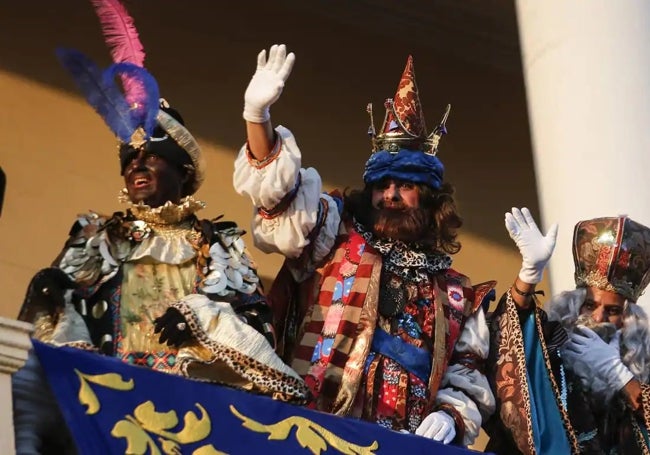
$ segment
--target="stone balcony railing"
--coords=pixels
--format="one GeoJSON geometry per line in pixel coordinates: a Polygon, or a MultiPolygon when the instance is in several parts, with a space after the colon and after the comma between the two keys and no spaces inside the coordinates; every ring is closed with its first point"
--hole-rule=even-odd
{"type": "Polygon", "coordinates": [[[11,384],[11,375],[24,365],[31,347],[30,335],[32,331],[32,325],[27,323],[0,317],[0,403],[3,403],[0,407],[0,454],[14,455],[15,451],[12,399],[11,384]]]}

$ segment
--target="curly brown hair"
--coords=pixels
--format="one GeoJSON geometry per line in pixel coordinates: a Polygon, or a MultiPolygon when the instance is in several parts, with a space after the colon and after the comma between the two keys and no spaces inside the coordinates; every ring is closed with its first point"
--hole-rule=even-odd
{"type": "MultiPolygon", "coordinates": [[[[419,209],[414,209],[420,214],[419,218],[424,219],[426,224],[425,228],[417,239],[417,243],[428,245],[432,250],[449,254],[457,254],[461,248],[461,244],[457,239],[457,230],[462,226],[463,221],[458,212],[454,198],[454,187],[448,183],[443,183],[440,188],[436,190],[425,184],[417,184],[420,205],[419,209]]],[[[344,209],[343,216],[345,220],[353,218],[371,230],[374,226],[375,215],[377,211],[372,205],[372,199],[373,185],[366,185],[362,190],[346,190],[344,194],[344,209]]],[[[414,218],[418,218],[417,214],[414,218]]]]}

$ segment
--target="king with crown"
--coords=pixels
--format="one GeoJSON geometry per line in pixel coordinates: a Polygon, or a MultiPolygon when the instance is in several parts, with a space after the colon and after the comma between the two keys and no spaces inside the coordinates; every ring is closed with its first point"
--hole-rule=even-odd
{"type": "Polygon", "coordinates": [[[650,282],[650,229],[626,216],[596,218],[577,222],[573,232],[573,252],[576,288],[559,294],[546,303],[544,312],[537,304],[535,288],[554,249],[558,230],[556,224],[543,236],[527,208],[513,208],[505,217],[506,228],[522,254],[522,266],[513,284],[489,318],[491,349],[487,364],[488,375],[497,400],[497,411],[484,427],[490,438],[487,450],[498,454],[552,455],[559,454],[650,454],[650,335],[647,315],[636,302],[650,282]]]}
{"type": "Polygon", "coordinates": [[[286,259],[269,293],[281,356],[307,382],[313,397],[311,406],[321,411],[363,419],[391,429],[415,433],[447,444],[472,445],[484,419],[494,411],[494,400],[482,368],[488,353],[488,332],[482,305],[495,283],[472,286],[468,278],[451,268],[451,256],[460,249],[456,231],[462,224],[454,203],[452,185],[443,181],[443,166],[437,155],[439,138],[444,134],[448,108],[440,125],[427,135],[410,56],[394,98],[386,101],[386,117],[380,134],[373,134],[373,151],[364,169],[364,188],[344,194],[322,192],[321,178],[314,168],[301,169],[301,153],[291,132],[282,126],[273,129],[268,109],[279,97],[296,57],[280,44],[258,54],[257,69],[246,91],[244,114],[248,138],[235,163],[234,186],[239,193],[250,197],[256,209],[252,226],[255,243],[263,252],[283,254],[286,259]]]}

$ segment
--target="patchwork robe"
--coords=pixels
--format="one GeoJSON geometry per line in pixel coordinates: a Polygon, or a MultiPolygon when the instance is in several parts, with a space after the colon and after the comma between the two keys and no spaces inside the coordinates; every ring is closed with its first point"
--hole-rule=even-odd
{"type": "Polygon", "coordinates": [[[311,406],[323,411],[362,418],[396,430],[406,429],[413,432],[428,413],[437,410],[447,411],[456,421],[457,443],[471,444],[478,434],[482,421],[493,411],[494,399],[481,368],[488,353],[488,333],[481,302],[495,284],[489,283],[476,289],[471,286],[468,278],[454,271],[433,255],[424,259],[426,266],[411,267],[418,278],[400,276],[398,260],[393,273],[386,267],[390,254],[378,251],[349,220],[341,220],[341,200],[322,192],[321,178],[313,168],[301,169],[301,153],[289,130],[279,126],[276,131],[278,139],[271,154],[262,162],[256,161],[244,146],[236,160],[234,178],[235,190],[251,198],[256,209],[253,224],[254,244],[264,252],[284,254],[286,261],[270,292],[277,330],[280,355],[307,381],[315,399],[311,406]],[[403,307],[394,315],[382,316],[382,281],[398,280],[396,288],[404,287],[406,298],[403,307]]]}

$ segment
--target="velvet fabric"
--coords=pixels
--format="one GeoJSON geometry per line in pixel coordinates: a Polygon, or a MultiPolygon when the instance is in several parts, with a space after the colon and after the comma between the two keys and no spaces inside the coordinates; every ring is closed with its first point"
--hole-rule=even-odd
{"type": "Polygon", "coordinates": [[[372,184],[384,179],[394,179],[417,183],[422,183],[427,185],[434,189],[439,189],[443,181],[444,167],[442,163],[436,156],[417,151],[402,149],[395,153],[393,153],[383,150],[373,154],[366,164],[363,178],[366,184],[372,184]]]}

